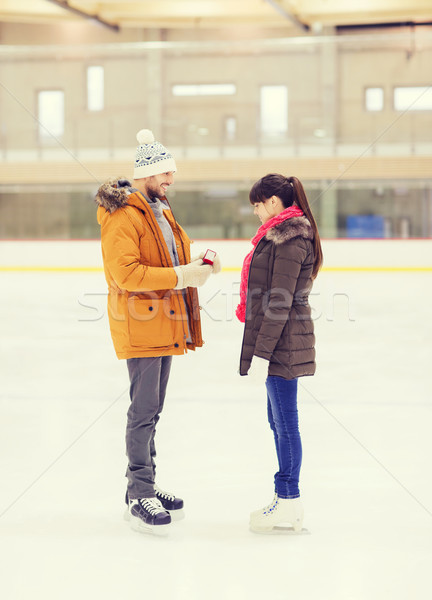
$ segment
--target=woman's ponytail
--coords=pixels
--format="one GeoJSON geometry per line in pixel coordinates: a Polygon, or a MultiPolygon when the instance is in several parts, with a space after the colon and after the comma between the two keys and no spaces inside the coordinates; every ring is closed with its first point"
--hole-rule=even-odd
{"type": "Polygon", "coordinates": [[[313,241],[314,251],[314,263],[312,275],[312,278],[315,279],[323,263],[323,256],[320,238],[317,225],[308,202],[303,186],[298,178],[294,177],[286,178],[293,187],[295,195],[295,203],[303,212],[310,223],[313,230],[314,237],[313,241]]]}
{"type": "Polygon", "coordinates": [[[295,177],[289,177],[276,173],[272,173],[263,177],[254,184],[250,190],[249,199],[252,205],[265,202],[274,195],[280,198],[285,209],[295,204],[303,211],[305,216],[310,222],[313,232],[314,262],[312,278],[315,279],[323,263],[323,256],[318,228],[310,207],[303,187],[299,179],[295,177]]]}

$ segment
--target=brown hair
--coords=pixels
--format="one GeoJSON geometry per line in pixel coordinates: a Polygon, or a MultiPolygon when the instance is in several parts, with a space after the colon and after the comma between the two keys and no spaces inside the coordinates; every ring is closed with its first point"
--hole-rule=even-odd
{"type": "Polygon", "coordinates": [[[256,182],[250,190],[249,199],[252,205],[265,201],[273,196],[277,196],[281,201],[285,209],[295,204],[301,209],[311,225],[313,232],[314,262],[312,278],[315,279],[323,263],[323,256],[319,233],[316,222],[314,218],[302,184],[298,178],[294,177],[286,177],[280,174],[268,174],[256,182]]]}

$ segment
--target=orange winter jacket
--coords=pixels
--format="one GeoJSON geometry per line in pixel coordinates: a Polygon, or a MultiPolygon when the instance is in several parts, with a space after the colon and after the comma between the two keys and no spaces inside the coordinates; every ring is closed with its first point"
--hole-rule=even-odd
{"type": "MultiPolygon", "coordinates": [[[[197,288],[187,288],[186,293],[181,290],[174,290],[177,278],[165,240],[151,208],[142,194],[125,181],[110,180],[101,186],[96,196],[96,201],[99,205],[97,216],[101,229],[101,242],[105,276],[108,284],[108,313],[111,333],[117,357],[123,359],[138,357],[150,357],[182,354],[203,345],[201,330],[197,288]],[[192,342],[186,342],[189,334],[192,342]]],[[[164,214],[173,229],[180,264],[187,264],[190,260],[190,240],[184,231],[176,222],[170,210],[165,210],[164,214]]]]}

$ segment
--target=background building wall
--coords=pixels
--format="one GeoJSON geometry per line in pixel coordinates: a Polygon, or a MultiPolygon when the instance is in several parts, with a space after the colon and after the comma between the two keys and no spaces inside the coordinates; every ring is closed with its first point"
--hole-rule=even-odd
{"type": "MultiPolygon", "coordinates": [[[[432,110],[400,112],[393,107],[393,93],[395,86],[431,86],[432,34],[424,30],[414,35],[336,36],[309,38],[277,38],[269,32],[253,41],[228,38],[221,31],[218,39],[187,42],[185,33],[149,32],[129,30],[117,37],[96,27],[72,25],[32,27],[2,24],[0,54],[0,236],[7,238],[84,238],[98,236],[93,198],[98,185],[107,175],[131,177],[138,129],[148,126],[173,153],[181,166],[171,196],[178,219],[198,237],[250,237],[256,225],[248,203],[248,191],[255,180],[273,169],[302,177],[324,238],[352,236],[349,216],[381,216],[383,237],[430,237],[432,233],[432,110]],[[260,127],[260,88],[265,85],[287,86],[287,130],[267,132],[260,127]],[[64,135],[39,137],[38,92],[45,90],[64,91],[64,135]],[[87,106],[87,67],[104,67],[104,110],[90,111],[87,106]],[[235,84],[235,95],[175,96],[172,87],[179,84],[215,84],[235,84]],[[374,113],[365,109],[365,91],[370,86],[384,89],[383,110],[374,113]],[[385,161],[366,162],[367,157],[385,157],[385,161]],[[227,119],[233,120],[234,128],[228,136],[227,119]]],[[[367,226],[359,235],[368,236],[367,226]]]]}

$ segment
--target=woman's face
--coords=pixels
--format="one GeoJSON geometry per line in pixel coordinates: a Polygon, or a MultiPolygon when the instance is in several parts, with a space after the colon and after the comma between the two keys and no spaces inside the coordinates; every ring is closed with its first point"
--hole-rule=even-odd
{"type": "Polygon", "coordinates": [[[260,220],[263,225],[271,218],[277,214],[276,207],[275,197],[274,197],[268,199],[263,202],[259,202],[254,204],[254,213],[260,220]]]}

